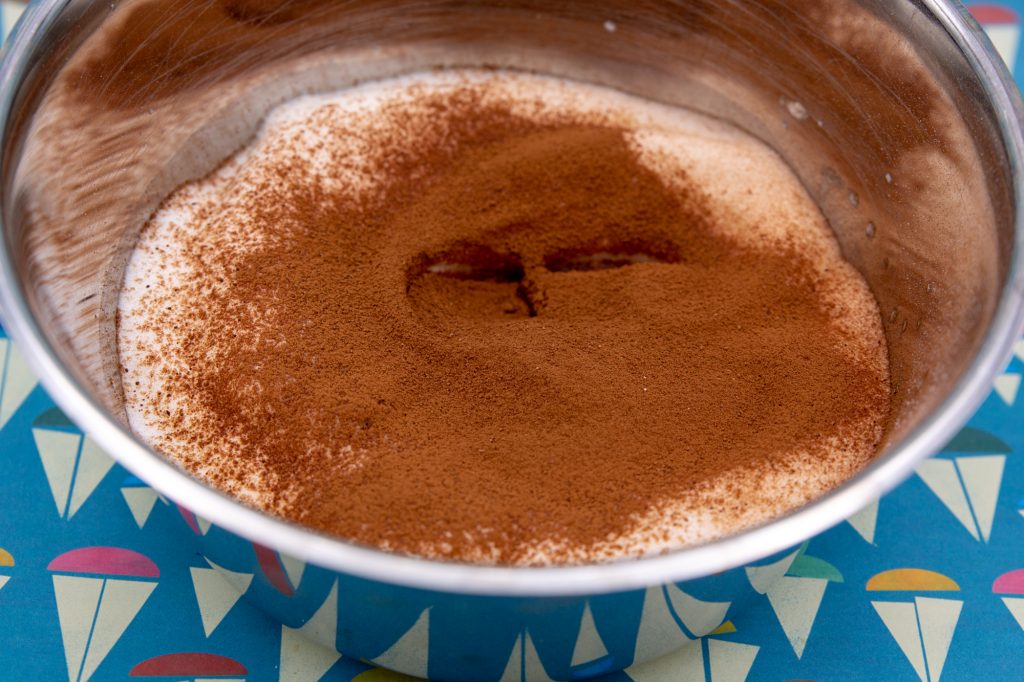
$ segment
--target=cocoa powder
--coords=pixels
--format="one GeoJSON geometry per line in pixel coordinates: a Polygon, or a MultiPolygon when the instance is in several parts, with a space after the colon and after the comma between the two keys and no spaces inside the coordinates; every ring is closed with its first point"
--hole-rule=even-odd
{"type": "MultiPolygon", "coordinates": [[[[671,182],[640,162],[625,130],[610,122],[563,117],[538,121],[469,87],[441,96],[423,95],[415,109],[384,109],[374,140],[374,186],[356,191],[344,182],[303,184],[310,160],[281,149],[272,169],[243,200],[260,241],[246,251],[211,247],[209,238],[185,246],[189,268],[219,272],[217,287],[172,283],[160,306],[193,302],[171,329],[156,329],[149,362],[159,365],[171,354],[185,359],[160,371],[167,400],[151,407],[161,415],[167,440],[185,441],[196,455],[182,463],[231,491],[255,471],[274,486],[265,506],[305,525],[364,544],[457,560],[531,563],[545,547],[547,562],[575,561],[589,548],[614,548],[643,519],[731,472],[793,468],[792,453],[804,453],[830,467],[826,451],[862,437],[865,420],[881,423],[888,405],[887,376],[851,350],[850,334],[821,295],[825,275],[800,245],[782,238],[758,248],[731,238],[713,222],[706,193],[678,172],[671,182]],[[211,470],[200,455],[224,441],[237,445],[230,465],[211,470]]],[[[340,179],[349,160],[322,149],[340,179]]],[[[353,123],[340,116],[331,134],[350,135],[353,123]]],[[[211,213],[198,218],[217,230],[226,218],[211,213]]]]}

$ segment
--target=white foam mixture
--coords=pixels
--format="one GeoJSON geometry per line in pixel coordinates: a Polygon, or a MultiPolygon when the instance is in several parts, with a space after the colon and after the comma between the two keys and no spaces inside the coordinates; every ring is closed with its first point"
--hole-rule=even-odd
{"type": "MultiPolygon", "coordinates": [[[[182,312],[155,305],[176,282],[206,280],[210,291],[219,290],[215,272],[198,271],[182,257],[181,233],[203,240],[205,225],[194,217],[200,211],[229,216],[244,209],[242,198],[278,154],[293,154],[320,161],[316,168],[326,171],[326,159],[342,151],[351,161],[343,174],[331,169],[332,180],[356,192],[373,184],[365,162],[372,154],[374,119],[363,114],[475,82],[488,81],[484,96],[505,102],[514,100],[513,112],[543,120],[559,112],[574,111],[577,118],[590,118],[628,128],[642,162],[672,182],[679,169],[704,188],[718,217],[712,222],[747,244],[782,237],[796,242],[829,273],[823,294],[849,332],[849,352],[887,375],[885,348],[877,305],[862,278],[844,260],[824,219],[788,166],[763,143],[727,124],[687,110],[660,105],[597,86],[538,76],[503,72],[451,71],[410,76],[363,85],[335,93],[297,98],[273,110],[251,144],[207,178],[179,187],[145,228],[128,266],[120,299],[119,345],[129,423],[138,436],[202,476],[227,473],[228,491],[257,507],[269,506],[268,490],[279,484],[263,472],[237,466],[236,445],[209,437],[199,453],[195,445],[168,438],[164,413],[153,406],[175,405],[197,410],[186,395],[165,396],[161,374],[180,359],[152,353],[176,333],[172,321],[182,312]],[[368,134],[338,138],[323,121],[346,116],[361,122],[368,134]]],[[[750,467],[710,481],[670,509],[660,509],[638,522],[627,538],[609,538],[607,545],[588,548],[537,547],[530,563],[555,554],[575,560],[644,555],[708,540],[760,522],[803,503],[844,480],[871,458],[881,434],[877,420],[865,419],[863,439],[837,443],[828,456],[794,453],[785,468],[750,467]]],[[[239,252],[274,235],[254,233],[250,221],[239,219],[236,238],[239,252]]],[[[181,301],[181,307],[201,305],[201,301],[181,301]]],[[[223,241],[224,233],[209,236],[223,241]]]]}

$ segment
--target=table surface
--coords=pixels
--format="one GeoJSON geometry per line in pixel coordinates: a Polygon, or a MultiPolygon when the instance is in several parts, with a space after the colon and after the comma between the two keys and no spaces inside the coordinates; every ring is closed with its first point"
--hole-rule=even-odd
{"type": "MultiPolygon", "coordinates": [[[[122,680],[140,676],[181,679],[377,681],[405,679],[292,637],[248,603],[203,558],[176,541],[176,509],[102,453],[59,412],[0,329],[0,679],[75,680],[122,680]],[[150,557],[160,574],[131,601],[104,592],[104,576],[79,577],[74,594],[55,584],[48,564],[67,551],[85,547],[124,547],[150,557]],[[69,625],[84,614],[93,620],[88,633],[69,625]]],[[[781,586],[729,619],[704,645],[710,653],[705,678],[714,682],[774,680],[1024,680],[1024,416],[1024,397],[1017,399],[1024,367],[1024,340],[1020,340],[1013,359],[968,427],[903,485],[845,523],[811,540],[805,555],[818,559],[810,573],[784,577],[781,586]],[[715,648],[713,639],[745,646],[715,648]],[[885,597],[873,593],[884,582],[885,597]]],[[[1018,47],[1023,0],[973,7],[1007,61],[1024,69],[1018,47]]],[[[606,680],[675,680],[670,660],[657,672],[611,675],[606,680]]],[[[12,27],[22,5],[0,2],[0,20],[5,31],[12,27]]],[[[293,579],[300,580],[301,565],[295,565],[293,579]]]]}

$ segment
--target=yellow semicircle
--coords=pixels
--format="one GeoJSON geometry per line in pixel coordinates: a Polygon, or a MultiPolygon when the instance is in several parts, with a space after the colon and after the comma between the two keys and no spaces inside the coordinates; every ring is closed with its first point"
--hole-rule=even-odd
{"type": "Polygon", "coordinates": [[[901,568],[882,572],[872,577],[868,582],[866,587],[867,591],[959,591],[960,587],[956,582],[946,576],[936,572],[924,569],[908,568],[901,568]]]}
{"type": "Polygon", "coordinates": [[[353,678],[353,682],[419,682],[419,678],[414,678],[392,671],[380,668],[375,668],[362,673],[353,678]]]}
{"type": "Polygon", "coordinates": [[[14,557],[8,552],[0,547],[0,566],[14,566],[15,564],[14,557]]]}

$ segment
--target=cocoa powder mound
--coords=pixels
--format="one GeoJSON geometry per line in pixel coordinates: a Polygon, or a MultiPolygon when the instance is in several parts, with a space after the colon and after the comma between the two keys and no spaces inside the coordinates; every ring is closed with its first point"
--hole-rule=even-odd
{"type": "MultiPolygon", "coordinates": [[[[254,470],[273,484],[264,506],[305,525],[364,544],[407,553],[510,564],[577,561],[597,546],[613,557],[636,524],[731,472],[793,469],[794,452],[833,467],[826,453],[852,439],[879,440],[881,428],[864,436],[864,423],[880,425],[889,403],[886,375],[849,348],[856,345],[821,293],[826,275],[799,244],[782,238],[757,248],[729,237],[713,222],[708,196],[679,171],[670,181],[641,163],[626,131],[610,122],[563,117],[538,121],[468,87],[442,96],[423,95],[414,109],[384,109],[374,137],[374,184],[356,191],[342,180],[348,159],[321,148],[338,182],[307,183],[309,159],[283,149],[254,190],[242,197],[255,245],[241,253],[207,237],[185,247],[189,268],[219,273],[216,287],[176,283],[159,305],[191,301],[175,332],[157,328],[149,362],[184,359],[161,370],[164,393],[178,397],[156,405],[167,438],[191,445],[183,463],[229,491],[254,470]],[[230,464],[210,470],[201,453],[224,441],[236,444],[230,464]]],[[[353,123],[339,116],[332,134],[350,135],[353,123]]],[[[198,217],[216,231],[224,216],[200,213],[198,217]]]]}

